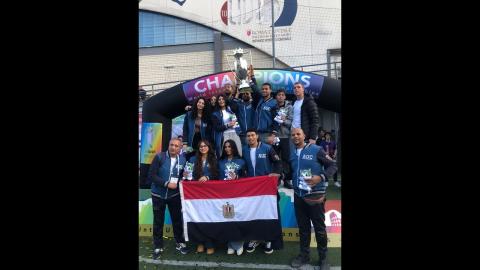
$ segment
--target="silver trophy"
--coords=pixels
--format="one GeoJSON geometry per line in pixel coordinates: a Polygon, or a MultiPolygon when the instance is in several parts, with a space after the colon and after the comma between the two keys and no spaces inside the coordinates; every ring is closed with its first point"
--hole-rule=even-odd
{"type": "Polygon", "coordinates": [[[283,118],[287,116],[287,109],[284,107],[280,108],[277,112],[277,115],[275,116],[274,121],[275,121],[280,124],[284,123],[284,122],[283,118]]]}
{"type": "Polygon", "coordinates": [[[309,180],[312,178],[312,174],[311,169],[302,169],[304,170],[300,170],[300,174],[299,178],[298,187],[303,190],[310,192],[311,191],[311,187],[309,186],[305,180],[309,180]]]}
{"type": "Polygon", "coordinates": [[[225,176],[224,180],[231,180],[235,179],[236,173],[235,173],[240,167],[239,165],[233,162],[227,162],[225,165],[226,168],[224,172],[225,172],[225,176]]]}
{"type": "Polygon", "coordinates": [[[193,179],[193,168],[194,164],[189,162],[186,162],[184,169],[184,171],[185,171],[187,175],[187,176],[183,178],[190,181],[193,179]]]}
{"type": "Polygon", "coordinates": [[[235,58],[234,65],[236,77],[238,81],[239,85],[238,87],[239,91],[239,93],[252,92],[253,92],[247,80],[248,80],[247,77],[248,63],[242,56],[247,53],[241,48],[238,48],[233,51],[233,55],[235,58]]]}

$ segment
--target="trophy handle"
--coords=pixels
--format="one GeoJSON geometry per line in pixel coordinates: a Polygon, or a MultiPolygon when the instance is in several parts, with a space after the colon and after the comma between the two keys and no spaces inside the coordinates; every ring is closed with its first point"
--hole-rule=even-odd
{"type": "Polygon", "coordinates": [[[249,80],[251,80],[251,78],[254,73],[253,65],[251,63],[248,67],[247,75],[249,80]]]}

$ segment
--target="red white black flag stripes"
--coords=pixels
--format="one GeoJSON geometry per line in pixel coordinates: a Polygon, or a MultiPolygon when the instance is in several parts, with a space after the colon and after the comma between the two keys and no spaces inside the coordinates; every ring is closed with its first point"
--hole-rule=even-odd
{"type": "Polygon", "coordinates": [[[225,181],[208,181],[204,182],[192,181],[180,181],[180,189],[185,238],[186,241],[203,242],[207,241],[220,242],[246,240],[270,240],[277,239],[281,234],[281,226],[278,215],[279,215],[277,200],[277,177],[261,176],[225,181]]]}

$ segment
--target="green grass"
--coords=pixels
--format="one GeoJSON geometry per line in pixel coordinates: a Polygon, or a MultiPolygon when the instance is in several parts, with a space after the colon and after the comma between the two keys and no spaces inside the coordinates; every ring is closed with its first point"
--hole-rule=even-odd
{"type": "MultiPolygon", "coordinates": [[[[226,245],[216,247],[216,252],[212,255],[206,255],[204,252],[199,254],[195,252],[196,246],[191,244],[187,244],[191,251],[186,255],[179,254],[175,249],[175,243],[173,239],[164,239],[164,246],[165,250],[161,258],[167,260],[191,261],[214,262],[239,263],[277,264],[289,265],[291,261],[299,252],[299,242],[284,242],[284,248],[281,250],[276,250],[271,255],[264,254],[261,248],[252,253],[245,252],[241,256],[233,255],[226,255],[226,245]]],[[[141,257],[150,259],[152,258],[153,244],[151,237],[140,237],[139,254],[141,257]]],[[[331,266],[341,266],[341,259],[340,248],[329,248],[328,255],[328,261],[331,266]]],[[[163,265],[156,265],[143,262],[139,262],[140,270],[145,269],[171,269],[175,268],[188,269],[189,267],[184,267],[163,265]]],[[[318,260],[318,256],[315,248],[311,248],[311,261],[314,265],[318,260]]],[[[190,267],[192,269],[207,269],[205,268],[194,268],[190,267]]]]}
{"type": "Polygon", "coordinates": [[[327,188],[327,199],[330,200],[341,200],[341,188],[335,186],[333,181],[331,181],[330,180],[329,185],[327,188]]]}

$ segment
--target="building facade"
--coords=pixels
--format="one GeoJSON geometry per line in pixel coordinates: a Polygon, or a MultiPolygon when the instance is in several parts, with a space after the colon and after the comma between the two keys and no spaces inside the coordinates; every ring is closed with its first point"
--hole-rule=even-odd
{"type": "MultiPolygon", "coordinates": [[[[250,53],[244,56],[256,68],[269,68],[273,67],[272,20],[272,5],[275,30],[275,68],[294,68],[336,78],[341,78],[341,0],[170,0],[140,0],[139,5],[139,84],[152,95],[181,82],[209,74],[233,69],[232,49],[242,47],[250,53]]],[[[321,110],[321,126],[328,130],[338,130],[339,115],[326,110],[321,110]]]]}

